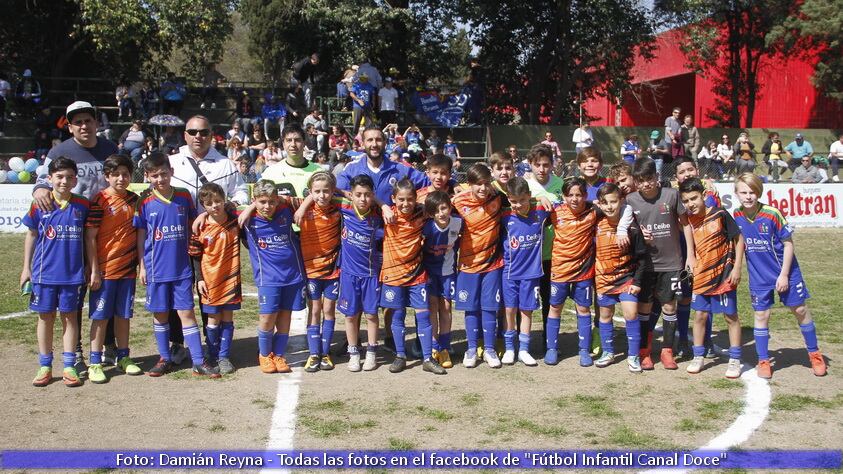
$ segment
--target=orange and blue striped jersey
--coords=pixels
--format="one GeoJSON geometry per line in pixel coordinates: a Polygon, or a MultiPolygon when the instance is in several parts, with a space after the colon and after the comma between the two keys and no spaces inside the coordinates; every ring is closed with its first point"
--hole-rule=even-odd
{"type": "Polygon", "coordinates": [[[630,241],[629,249],[623,250],[617,246],[617,237],[618,223],[612,223],[607,217],[602,215],[598,217],[596,226],[595,251],[595,278],[596,290],[598,294],[616,294],[624,292],[632,285],[641,287],[643,273],[648,270],[652,272],[652,265],[649,259],[649,250],[637,225],[630,226],[626,232],[630,241]]]}
{"type": "MultiPolygon", "coordinates": [[[[313,279],[331,279],[338,278],[339,274],[340,239],[342,220],[339,208],[333,204],[323,208],[314,203],[305,214],[300,225],[301,233],[301,250],[307,277],[313,279]]],[[[303,199],[295,198],[291,200],[294,208],[298,208],[303,199]]]]}
{"type": "Polygon", "coordinates": [[[216,306],[238,303],[242,300],[240,263],[240,248],[239,229],[236,218],[231,217],[222,225],[208,220],[200,233],[192,236],[190,243],[189,251],[191,256],[200,260],[199,268],[202,275],[197,275],[197,280],[204,280],[207,290],[208,296],[200,295],[201,304],[216,306]]]}
{"type": "Polygon", "coordinates": [[[459,271],[469,273],[483,273],[503,267],[502,249],[500,243],[500,220],[502,213],[502,199],[499,194],[493,193],[485,199],[476,199],[471,192],[464,192],[455,196],[452,201],[455,209],[463,219],[463,235],[460,241],[458,262],[459,266],[459,271]]]}
{"type": "Polygon", "coordinates": [[[384,224],[383,258],[380,279],[383,283],[392,286],[411,286],[427,282],[427,274],[422,263],[422,247],[425,218],[423,206],[417,204],[410,214],[403,214],[393,206],[392,210],[395,217],[394,224],[384,224]]]}
{"type": "Polygon", "coordinates": [[[693,230],[696,264],[693,270],[693,293],[700,295],[718,295],[734,290],[734,286],[729,284],[727,280],[735,265],[735,251],[734,238],[740,235],[740,231],[734,219],[722,207],[707,208],[703,216],[688,215],[688,220],[693,230]]]}
{"type": "Polygon", "coordinates": [[[586,280],[594,277],[595,249],[594,241],[596,230],[597,213],[591,203],[586,203],[585,209],[578,214],[574,214],[568,205],[563,203],[556,203],[553,208],[549,218],[554,227],[554,239],[551,260],[551,282],[574,282],[586,280]]]}
{"type": "Polygon", "coordinates": [[[138,264],[137,247],[137,230],[133,225],[133,217],[139,201],[138,195],[128,190],[124,196],[117,193],[110,187],[96,194],[93,200],[94,206],[100,210],[96,215],[92,214],[87,223],[87,227],[98,229],[96,241],[98,262],[102,278],[106,280],[112,280],[136,277],[136,269],[138,264]]]}

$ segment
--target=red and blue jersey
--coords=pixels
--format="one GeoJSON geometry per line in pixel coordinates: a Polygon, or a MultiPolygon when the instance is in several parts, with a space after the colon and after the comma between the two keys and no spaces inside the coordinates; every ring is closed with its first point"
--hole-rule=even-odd
{"type": "MultiPolygon", "coordinates": [[[[793,229],[777,209],[769,205],[761,204],[757,213],[753,219],[748,218],[743,207],[735,211],[734,218],[745,240],[745,252],[748,265],[749,284],[750,290],[761,291],[768,291],[775,288],[776,281],[781,271],[784,254],[784,246],[783,241],[792,237],[793,229]]],[[[803,276],[794,254],[788,278],[790,284],[794,285],[803,281],[803,276]]]]}
{"type": "Polygon", "coordinates": [[[242,229],[242,234],[249,252],[250,261],[252,266],[255,284],[259,287],[280,287],[299,283],[303,281],[305,273],[299,238],[293,230],[293,208],[285,203],[279,204],[271,218],[267,218],[256,213],[249,221],[248,225],[242,229]]]}
{"type": "Polygon", "coordinates": [[[33,203],[23,219],[23,224],[29,229],[37,232],[31,267],[32,276],[31,281],[36,284],[63,285],[76,285],[84,283],[84,233],[86,222],[93,210],[91,202],[81,196],[73,194],[69,200],[61,204],[56,202],[52,211],[44,213],[33,203]]]}
{"type": "Polygon", "coordinates": [[[544,230],[544,226],[549,216],[549,211],[531,199],[531,208],[526,216],[520,214],[509,208],[504,208],[501,224],[503,236],[504,278],[516,280],[539,278],[543,275],[542,260],[542,250],[544,230]]]}
{"type": "Polygon", "coordinates": [[[428,219],[423,228],[422,233],[424,237],[423,249],[423,264],[429,274],[439,276],[447,276],[456,273],[456,250],[459,245],[459,239],[462,228],[462,219],[456,216],[451,216],[450,222],[446,228],[440,228],[433,219],[428,219]]]}
{"type": "Polygon", "coordinates": [[[341,273],[361,277],[380,277],[383,258],[382,252],[384,233],[384,224],[381,214],[373,207],[365,215],[357,211],[352,202],[346,199],[339,199],[340,211],[343,217],[343,226],[341,232],[341,248],[340,265],[341,273]]]}
{"type": "Polygon", "coordinates": [[[188,249],[190,237],[190,227],[197,214],[191,196],[187,190],[173,187],[173,195],[168,199],[152,189],[142,193],[133,221],[134,228],[146,230],[143,260],[148,282],[157,283],[181,280],[192,277],[192,271],[188,249]]]}

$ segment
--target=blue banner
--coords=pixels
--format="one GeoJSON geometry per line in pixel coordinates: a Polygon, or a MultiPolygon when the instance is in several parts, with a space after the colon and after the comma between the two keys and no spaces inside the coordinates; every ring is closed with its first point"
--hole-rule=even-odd
{"type": "Polygon", "coordinates": [[[314,469],[358,468],[447,469],[463,468],[494,469],[604,469],[679,468],[712,469],[840,469],[843,464],[843,455],[840,450],[816,451],[565,451],[558,450],[416,451],[323,451],[311,450],[289,451],[172,451],[168,450],[116,451],[35,451],[7,450],[2,452],[1,469],[166,469],[170,468],[225,469],[265,468],[314,469]]]}
{"type": "Polygon", "coordinates": [[[431,90],[418,90],[413,93],[412,100],[418,114],[423,115],[441,126],[448,127],[454,127],[458,126],[472,98],[472,87],[468,85],[464,85],[457,93],[442,96],[438,92],[431,90]]]}

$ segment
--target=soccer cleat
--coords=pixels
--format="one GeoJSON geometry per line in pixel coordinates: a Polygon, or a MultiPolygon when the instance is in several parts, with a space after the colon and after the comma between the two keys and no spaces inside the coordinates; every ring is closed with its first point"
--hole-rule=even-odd
{"type": "Polygon", "coordinates": [[[501,361],[498,357],[494,350],[485,350],[484,353],[483,359],[487,364],[490,368],[497,369],[502,366],[501,361]]]}
{"type": "Polygon", "coordinates": [[[580,350],[579,355],[579,363],[581,367],[588,367],[593,365],[593,360],[591,354],[586,350],[580,350]]]}
{"type": "Polygon", "coordinates": [[[219,359],[218,364],[220,374],[225,375],[233,373],[237,370],[229,358],[225,357],[219,359]]]}
{"type": "Polygon", "coordinates": [[[376,359],[377,355],[375,351],[371,350],[367,350],[364,362],[362,367],[364,371],[372,371],[376,369],[378,365],[376,359]]]}
{"type": "Polygon", "coordinates": [[[546,352],[543,360],[546,365],[554,366],[558,364],[558,353],[557,349],[548,349],[546,352]]]}
{"type": "Polygon", "coordinates": [[[820,351],[809,352],[809,360],[811,364],[812,370],[814,375],[820,377],[825,376],[827,372],[827,367],[823,357],[820,351]]]}
{"type": "Polygon", "coordinates": [[[427,359],[423,362],[423,371],[432,373],[438,375],[442,375],[447,374],[447,371],[441,366],[437,360],[431,357],[427,359]]]}
{"type": "Polygon", "coordinates": [[[627,356],[627,362],[629,371],[634,373],[638,373],[642,372],[642,366],[640,360],[638,356],[627,356]]]}
{"type": "Polygon", "coordinates": [[[268,374],[276,373],[277,371],[274,360],[274,353],[270,353],[266,356],[259,355],[259,364],[261,372],[268,374]]]}
{"type": "Polygon", "coordinates": [[[51,382],[52,378],[52,372],[51,367],[47,366],[40,366],[35,378],[33,380],[32,384],[37,387],[42,387],[46,386],[51,382]]]}
{"type": "Polygon", "coordinates": [[[305,372],[312,373],[318,372],[320,368],[319,365],[320,359],[318,355],[310,355],[307,360],[304,368],[305,372]]]}
{"type": "Polygon", "coordinates": [[[682,341],[678,343],[678,345],[676,354],[676,358],[681,360],[686,358],[690,358],[693,356],[693,352],[688,341],[682,341]]]}
{"type": "Polygon", "coordinates": [[[292,371],[287,362],[284,356],[275,355],[273,359],[277,373],[288,373],[292,372],[292,371]]]}
{"type": "Polygon", "coordinates": [[[439,357],[439,351],[436,349],[432,349],[432,352],[431,357],[436,360],[438,361],[439,357]]]}
{"type": "Polygon", "coordinates": [[[102,364],[90,364],[88,371],[88,379],[92,382],[98,384],[102,384],[107,382],[108,380],[102,368],[102,364]]]}
{"type": "Polygon", "coordinates": [[[74,367],[68,367],[63,369],[63,381],[65,386],[70,387],[77,387],[82,385],[82,382],[78,374],[78,373],[74,367]]]}
{"type": "Polygon", "coordinates": [[[692,374],[696,374],[702,371],[704,363],[704,357],[700,356],[695,356],[686,368],[687,372],[692,374]]]}
{"type": "Polygon", "coordinates": [[[473,350],[467,350],[464,355],[463,361],[463,365],[467,368],[473,368],[477,366],[478,362],[478,350],[471,351],[473,350]]]}
{"type": "Polygon", "coordinates": [[[730,358],[728,363],[726,372],[725,373],[725,377],[730,379],[734,379],[740,377],[741,373],[741,363],[740,359],[732,359],[730,358]]]}
{"type": "Polygon", "coordinates": [[[664,369],[669,370],[675,370],[679,367],[675,362],[672,349],[668,348],[662,348],[660,355],[660,359],[664,369]]]}
{"type": "Polygon", "coordinates": [[[359,352],[354,352],[356,353],[349,354],[348,370],[352,372],[357,372],[361,371],[361,367],[360,356],[359,352]]]}
{"type": "Polygon", "coordinates": [[[610,365],[614,362],[614,353],[610,352],[604,352],[601,356],[595,363],[596,366],[601,368],[606,367],[610,365]]]}
{"type": "Polygon", "coordinates": [[[514,350],[506,350],[500,360],[502,364],[507,365],[513,365],[515,362],[515,354],[514,350]]]}
{"type": "Polygon", "coordinates": [[[148,371],[148,375],[152,377],[159,377],[164,375],[172,370],[172,362],[164,359],[160,358],[153,368],[148,371]]]}
{"type": "Polygon", "coordinates": [[[105,345],[105,346],[102,358],[102,365],[107,366],[115,366],[117,361],[117,350],[116,346],[112,345],[105,345]]]}
{"type": "Polygon", "coordinates": [[[651,351],[648,347],[648,349],[643,349],[639,351],[639,357],[640,363],[642,370],[654,370],[654,364],[651,355],[651,351]]]}
{"type": "Polygon", "coordinates": [[[479,346],[476,350],[476,355],[478,359],[478,360],[483,358],[484,356],[485,350],[483,346],[479,346]]]}
{"type": "Polygon", "coordinates": [[[322,357],[320,364],[320,369],[324,371],[329,371],[334,369],[334,365],[330,355],[326,355],[322,357]]]}
{"type": "Polygon", "coordinates": [[[125,357],[117,361],[117,368],[126,374],[134,376],[143,374],[143,370],[137,365],[134,362],[130,357],[125,357]]]}
{"type": "Polygon", "coordinates": [[[396,357],[391,364],[388,369],[390,373],[399,373],[406,369],[406,358],[402,357],[396,357]]]}
{"type": "Polygon", "coordinates": [[[187,350],[183,345],[173,343],[170,350],[171,358],[171,362],[175,365],[180,365],[184,362],[188,355],[187,350]]]}
{"type": "Polygon", "coordinates": [[[759,360],[757,365],[756,370],[758,377],[765,379],[772,379],[772,368],[769,360],[759,360]]]}
{"type": "Polygon", "coordinates": [[[601,353],[602,347],[602,343],[599,331],[592,329],[592,335],[590,347],[590,353],[594,358],[601,353]]]}
{"type": "Polygon", "coordinates": [[[528,351],[524,350],[519,350],[517,359],[525,365],[530,367],[534,367],[538,365],[535,359],[531,355],[528,351]]]}
{"type": "Polygon", "coordinates": [[[87,375],[88,368],[85,362],[85,359],[82,351],[77,351],[75,355],[75,359],[74,368],[77,374],[82,375],[87,375]]]}
{"type": "Polygon", "coordinates": [[[448,369],[453,367],[453,363],[451,360],[449,352],[446,348],[442,350],[437,353],[437,359],[443,368],[448,369]]]}
{"type": "Polygon", "coordinates": [[[221,378],[218,367],[211,366],[206,361],[201,364],[194,364],[192,370],[192,376],[202,376],[212,378],[221,378]]]}

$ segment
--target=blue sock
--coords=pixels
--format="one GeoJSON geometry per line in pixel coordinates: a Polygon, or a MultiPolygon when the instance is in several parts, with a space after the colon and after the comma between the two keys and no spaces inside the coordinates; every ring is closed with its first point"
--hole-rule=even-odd
{"type": "Polygon", "coordinates": [[[199,329],[197,325],[183,328],[183,332],[185,343],[189,349],[193,365],[201,365],[204,361],[202,349],[202,343],[199,329]]]}
{"type": "Polygon", "coordinates": [[[759,328],[755,327],[754,330],[754,336],[757,355],[759,360],[768,360],[769,358],[768,352],[769,336],[769,328],[759,328]]]}
{"type": "Polygon", "coordinates": [[[505,349],[508,351],[510,350],[515,351],[515,340],[517,332],[514,330],[507,330],[504,334],[505,349]]]}
{"type": "Polygon", "coordinates": [[[742,350],[741,346],[730,346],[729,351],[729,355],[730,359],[741,359],[742,354],[742,350]]]}
{"type": "Polygon", "coordinates": [[[439,350],[451,350],[451,332],[450,331],[443,333],[439,333],[438,338],[439,347],[442,348],[439,350]]]}
{"type": "Polygon", "coordinates": [[[818,351],[818,344],[816,332],[815,325],[813,321],[799,326],[802,333],[808,352],[814,352],[818,351]]]}
{"type": "Polygon", "coordinates": [[[482,310],[482,320],[484,349],[494,351],[496,337],[497,319],[497,310],[482,310]]]}
{"type": "Polygon", "coordinates": [[[603,351],[606,352],[614,353],[613,344],[613,322],[604,322],[600,321],[599,324],[599,328],[603,351]]]}
{"type": "Polygon", "coordinates": [[[71,368],[74,366],[75,362],[75,352],[63,352],[62,355],[64,368],[71,368]]]}
{"type": "Polygon", "coordinates": [[[309,353],[310,356],[318,356],[320,348],[320,342],[319,325],[307,325],[307,341],[309,353]]]}
{"type": "Polygon", "coordinates": [[[530,333],[519,333],[518,339],[519,341],[519,351],[525,351],[529,352],[530,337],[530,333]]]}
{"type": "Polygon", "coordinates": [[[438,352],[442,350],[441,346],[438,339],[438,334],[436,338],[432,338],[432,350],[436,351],[438,352]]]}
{"type": "Polygon", "coordinates": [[[692,346],[693,356],[696,357],[703,357],[705,353],[705,346],[700,346],[694,345],[692,346]]]}
{"type": "Polygon", "coordinates": [[[472,311],[465,311],[465,327],[468,350],[472,350],[476,351],[478,344],[480,325],[480,311],[470,310],[472,311]]]}
{"type": "Polygon", "coordinates": [[[278,356],[284,356],[286,352],[286,349],[289,337],[289,334],[275,333],[273,337],[273,352],[278,356]]]}
{"type": "Polygon", "coordinates": [[[392,318],[391,327],[392,336],[394,341],[397,356],[406,358],[405,337],[406,325],[405,327],[406,309],[404,308],[400,308],[398,309],[394,309],[392,318]]]}
{"type": "Polygon", "coordinates": [[[169,323],[160,324],[154,321],[153,326],[154,332],[159,354],[165,361],[170,361],[171,359],[169,348],[169,338],[170,328],[169,323]]]}
{"type": "Polygon", "coordinates": [[[591,332],[592,328],[591,317],[589,314],[583,315],[577,314],[577,325],[579,342],[578,346],[580,351],[589,351],[591,342],[591,332]]]}
{"type": "Polygon", "coordinates": [[[272,346],[273,330],[265,331],[258,329],[258,340],[259,354],[264,357],[268,356],[272,351],[272,346]]]}
{"type": "Polygon", "coordinates": [[[682,304],[680,303],[677,308],[677,327],[679,334],[679,338],[680,342],[688,342],[689,340],[688,336],[689,330],[690,314],[691,310],[689,304],[682,304]]]}
{"type": "Polygon", "coordinates": [[[638,356],[640,349],[641,339],[640,328],[641,324],[638,319],[626,321],[626,328],[628,344],[628,356],[638,356]]]}
{"type": "Polygon", "coordinates": [[[221,327],[208,324],[205,327],[207,336],[206,340],[209,354],[212,360],[216,360],[218,358],[220,347],[221,327]]]}
{"type": "Polygon", "coordinates": [[[53,362],[53,353],[51,352],[48,354],[39,354],[39,364],[40,366],[44,366],[51,367],[53,362]]]}
{"type": "Polygon", "coordinates": [[[130,351],[129,348],[122,349],[118,348],[116,352],[117,357],[117,361],[119,361],[129,356],[130,351]]]}
{"type": "Polygon", "coordinates": [[[322,323],[321,340],[322,349],[321,354],[324,355],[328,355],[329,353],[334,331],[335,324],[335,320],[329,320],[325,319],[322,323]]]}
{"type": "Polygon", "coordinates": [[[90,363],[93,364],[102,364],[102,358],[103,352],[101,351],[91,351],[90,354],[90,363]]]}
{"type": "Polygon", "coordinates": [[[426,360],[432,357],[432,328],[430,320],[430,312],[426,309],[416,309],[415,311],[417,324],[417,334],[422,348],[423,360],[426,360]]]}
{"type": "Polygon", "coordinates": [[[558,338],[561,323],[561,319],[557,318],[547,318],[546,335],[546,345],[548,350],[557,350],[558,338]]]}
{"type": "Polygon", "coordinates": [[[219,357],[224,358],[228,358],[229,356],[231,345],[233,340],[234,328],[234,322],[222,322],[221,327],[219,343],[219,357]]]}
{"type": "Polygon", "coordinates": [[[704,341],[704,345],[707,347],[712,347],[713,322],[714,316],[710,312],[706,321],[704,341]]]}

